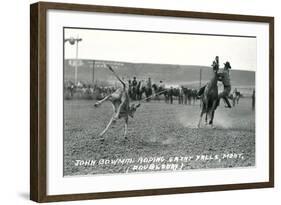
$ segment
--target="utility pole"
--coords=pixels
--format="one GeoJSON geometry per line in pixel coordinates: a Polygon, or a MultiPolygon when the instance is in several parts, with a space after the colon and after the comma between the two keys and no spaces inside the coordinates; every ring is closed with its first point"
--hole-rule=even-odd
{"type": "Polygon", "coordinates": [[[77,85],[78,71],[78,42],[79,42],[77,39],[76,44],[76,55],[75,60],[76,58],[75,69],[75,85],[77,85]]]}
{"type": "Polygon", "coordinates": [[[76,57],[75,64],[75,85],[77,85],[78,67],[78,44],[81,40],[82,42],[82,38],[79,38],[77,35],[77,38],[70,37],[70,38],[64,40],[65,43],[68,42],[71,44],[69,45],[74,45],[76,42],[76,54],[75,59],[76,57]]]}

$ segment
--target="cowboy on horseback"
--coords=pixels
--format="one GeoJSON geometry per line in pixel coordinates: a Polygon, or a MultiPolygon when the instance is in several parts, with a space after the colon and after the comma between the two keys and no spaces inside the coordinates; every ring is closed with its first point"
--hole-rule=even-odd
{"type": "Polygon", "coordinates": [[[199,129],[202,119],[203,115],[206,114],[205,121],[206,125],[207,124],[208,118],[209,115],[209,123],[213,128],[213,122],[215,111],[218,105],[218,99],[219,101],[218,94],[218,88],[217,84],[218,80],[218,67],[216,63],[216,61],[214,61],[212,65],[213,70],[212,77],[209,81],[204,87],[204,91],[202,97],[202,108],[199,121],[198,123],[198,127],[199,129]]]}
{"type": "Polygon", "coordinates": [[[161,89],[165,89],[165,86],[162,80],[160,80],[159,83],[158,87],[161,89]]]}
{"type": "Polygon", "coordinates": [[[213,68],[217,70],[219,70],[219,56],[216,56],[214,61],[213,62],[213,68]]]}
{"type": "Polygon", "coordinates": [[[229,69],[231,69],[230,63],[228,61],[223,65],[225,65],[223,71],[218,73],[218,77],[221,82],[222,80],[222,82],[224,86],[224,90],[220,93],[219,94],[219,102],[222,97],[227,105],[227,108],[231,108],[231,105],[228,99],[228,97],[231,91],[231,86],[230,82],[229,69]]]}

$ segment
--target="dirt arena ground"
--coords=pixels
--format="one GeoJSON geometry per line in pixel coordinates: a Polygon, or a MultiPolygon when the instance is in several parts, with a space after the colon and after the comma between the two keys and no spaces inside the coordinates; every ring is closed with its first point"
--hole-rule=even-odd
{"type": "Polygon", "coordinates": [[[155,171],[183,170],[213,168],[226,168],[255,166],[255,113],[251,108],[251,98],[241,98],[238,106],[231,109],[226,109],[222,105],[217,109],[214,120],[215,130],[209,127],[204,125],[198,130],[197,125],[199,118],[200,109],[198,101],[195,105],[180,105],[175,101],[173,105],[155,101],[147,103],[143,103],[136,113],[134,119],[129,120],[127,140],[123,140],[123,134],[124,124],[123,119],[113,124],[105,136],[105,141],[101,142],[98,138],[98,134],[104,129],[112,115],[112,105],[107,101],[98,108],[94,108],[95,101],[89,100],[65,100],[64,105],[64,176],[134,172],[155,171]]]}

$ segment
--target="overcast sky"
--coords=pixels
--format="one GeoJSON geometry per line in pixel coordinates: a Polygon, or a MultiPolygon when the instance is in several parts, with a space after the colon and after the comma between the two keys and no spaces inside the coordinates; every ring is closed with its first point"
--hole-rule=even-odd
{"type": "MultiPolygon", "coordinates": [[[[220,56],[220,67],[223,67],[223,62],[228,61],[231,63],[232,69],[246,70],[255,71],[257,58],[256,53],[256,38],[240,37],[211,36],[205,35],[176,34],[154,33],[144,32],[112,31],[85,29],[65,29],[65,38],[74,37],[78,37],[83,39],[79,44],[79,49],[78,58],[85,59],[89,59],[121,61],[136,63],[178,64],[185,65],[195,65],[210,66],[216,55],[220,56]]],[[[65,43],[65,58],[75,58],[75,54],[76,46],[65,43]]]]}

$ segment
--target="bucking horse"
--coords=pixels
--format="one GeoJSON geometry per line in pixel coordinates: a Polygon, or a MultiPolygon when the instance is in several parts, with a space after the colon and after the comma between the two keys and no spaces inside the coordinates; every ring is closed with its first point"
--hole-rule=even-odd
{"type": "Polygon", "coordinates": [[[206,114],[205,118],[205,122],[207,125],[208,117],[210,118],[209,123],[213,128],[213,122],[215,111],[217,107],[219,102],[218,93],[218,85],[217,87],[218,79],[218,70],[215,65],[214,62],[212,66],[213,71],[213,75],[211,79],[207,84],[204,91],[202,98],[202,108],[199,121],[198,124],[198,128],[200,128],[201,123],[203,115],[206,114]]]}

